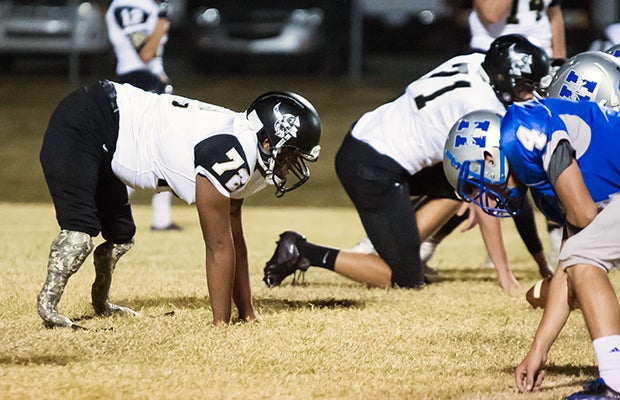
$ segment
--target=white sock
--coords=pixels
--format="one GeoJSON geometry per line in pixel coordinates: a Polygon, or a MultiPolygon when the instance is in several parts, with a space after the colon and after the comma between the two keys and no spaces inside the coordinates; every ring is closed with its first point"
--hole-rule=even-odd
{"type": "Polygon", "coordinates": [[[593,341],[593,347],[597,358],[600,377],[604,380],[607,385],[614,390],[620,392],[620,335],[612,335],[599,338],[593,341]]]}
{"type": "Polygon", "coordinates": [[[172,193],[168,191],[165,191],[160,193],[155,194],[152,199],[152,214],[153,220],[152,226],[156,229],[162,229],[166,228],[171,225],[171,211],[172,193]]]}

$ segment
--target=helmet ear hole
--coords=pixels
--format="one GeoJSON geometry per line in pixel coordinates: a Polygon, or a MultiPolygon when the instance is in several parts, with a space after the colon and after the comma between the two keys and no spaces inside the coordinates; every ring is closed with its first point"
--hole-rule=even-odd
{"type": "Polygon", "coordinates": [[[493,156],[491,153],[485,150],[483,153],[483,155],[485,162],[491,165],[494,165],[495,163],[493,156]]]}

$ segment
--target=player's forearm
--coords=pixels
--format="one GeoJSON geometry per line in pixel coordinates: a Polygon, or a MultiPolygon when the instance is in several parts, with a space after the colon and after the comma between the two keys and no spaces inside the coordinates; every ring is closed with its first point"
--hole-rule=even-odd
{"type": "Polygon", "coordinates": [[[558,268],[551,282],[548,293],[544,313],[536,332],[534,340],[531,347],[545,354],[547,354],[566,323],[570,313],[570,308],[568,298],[568,293],[567,276],[563,269],[558,268]]]}
{"type": "Polygon", "coordinates": [[[478,222],[485,247],[489,257],[498,271],[498,273],[509,270],[507,253],[504,245],[503,236],[500,219],[496,218],[485,213],[478,209],[477,211],[478,218],[478,222]]]}
{"type": "Polygon", "coordinates": [[[213,316],[213,324],[225,323],[229,323],[231,318],[231,303],[234,273],[234,257],[231,250],[229,251],[211,252],[207,252],[206,268],[207,284],[213,316]]]}
{"type": "Polygon", "coordinates": [[[158,48],[162,39],[168,30],[169,23],[165,18],[160,18],[157,23],[153,32],[146,41],[142,48],[139,51],[139,56],[143,62],[148,62],[154,58],[157,54],[158,48]]]}
{"type": "Polygon", "coordinates": [[[248,252],[243,230],[242,217],[242,209],[243,199],[231,199],[230,216],[231,231],[233,238],[235,257],[235,271],[232,298],[238,310],[240,320],[253,321],[258,319],[252,302],[250,280],[248,256],[248,252]]]}
{"type": "Polygon", "coordinates": [[[235,238],[235,253],[236,265],[233,288],[233,300],[239,312],[239,318],[243,320],[254,320],[256,318],[252,301],[249,270],[249,265],[246,245],[244,238],[235,238]]]}
{"type": "Polygon", "coordinates": [[[555,59],[565,59],[567,55],[566,51],[565,28],[562,12],[560,6],[552,6],[554,7],[549,7],[547,12],[550,22],[550,26],[552,38],[552,53],[551,57],[555,59]]]}

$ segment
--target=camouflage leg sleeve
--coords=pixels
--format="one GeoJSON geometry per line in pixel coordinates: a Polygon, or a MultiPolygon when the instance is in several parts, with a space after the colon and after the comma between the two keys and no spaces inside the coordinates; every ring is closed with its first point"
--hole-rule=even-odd
{"type": "Polygon", "coordinates": [[[78,271],[82,264],[93,248],[91,237],[87,233],[66,230],[62,230],[52,243],[50,249],[46,280],[37,298],[38,313],[43,320],[46,327],[50,328],[58,326],[63,327],[68,326],[72,326],[73,322],[68,318],[58,313],[57,306],[61,298],[69,278],[78,271]]]}
{"type": "Polygon", "coordinates": [[[138,316],[139,314],[128,308],[115,305],[109,302],[109,293],[113,274],[116,264],[120,257],[124,254],[134,245],[133,238],[131,241],[121,244],[117,244],[107,241],[98,246],[94,252],[94,260],[96,277],[91,290],[92,304],[96,313],[104,315],[119,314],[125,314],[138,316]]]}

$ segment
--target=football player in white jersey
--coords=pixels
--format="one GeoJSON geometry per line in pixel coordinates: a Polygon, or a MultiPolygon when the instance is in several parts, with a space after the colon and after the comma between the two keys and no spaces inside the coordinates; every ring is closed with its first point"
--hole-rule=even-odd
{"type": "Polygon", "coordinates": [[[497,37],[508,34],[520,34],[538,40],[549,56],[560,63],[566,58],[565,27],[561,7],[561,0],[473,0],[473,9],[469,17],[469,25],[471,34],[470,47],[475,50],[485,52],[497,37]]]}
{"type": "MultiPolygon", "coordinates": [[[[357,210],[365,230],[378,254],[365,254],[325,247],[310,243],[300,234],[291,231],[281,234],[274,254],[264,268],[264,281],[269,286],[279,285],[284,278],[298,270],[304,271],[310,266],[322,267],[369,286],[384,287],[419,288],[426,283],[420,259],[420,239],[425,239],[452,216],[461,204],[443,174],[441,165],[445,140],[453,122],[469,111],[483,107],[503,114],[508,104],[531,98],[540,81],[548,72],[548,57],[544,51],[521,35],[509,35],[497,39],[486,55],[478,53],[454,57],[410,84],[403,95],[363,115],[351,128],[336,156],[336,173],[357,210]],[[410,199],[411,195],[429,195],[436,199],[419,210],[413,211],[410,199]],[[427,175],[422,180],[418,174],[427,175]]],[[[508,292],[519,285],[507,265],[496,263],[500,286],[508,292]]],[[[481,218],[481,228],[498,222],[488,218],[481,218]]]]}
{"type": "Polygon", "coordinates": [[[52,115],[43,142],[40,157],[46,180],[54,203],[60,234],[52,241],[46,280],[38,296],[38,312],[47,327],[76,326],[71,319],[59,313],[57,307],[68,280],[80,267],[93,248],[92,238],[101,233],[105,241],[94,250],[96,277],[92,287],[92,304],[97,314],[136,314],[132,310],[108,302],[113,270],[119,258],[132,247],[136,230],[125,185],[155,191],[169,190],[186,203],[196,203],[206,249],[206,269],[208,289],[215,324],[231,322],[231,301],[235,303],[240,321],[251,321],[257,318],[251,297],[247,252],[242,228],[241,209],[243,199],[268,185],[274,185],[278,197],[306,182],[310,175],[306,161],[316,161],[320,151],[321,122],[315,109],[305,98],[290,92],[268,92],[255,99],[245,112],[234,112],[228,109],[174,95],[150,93],[126,84],[103,81],[75,91],[62,100],[52,115]]]}
{"type": "Polygon", "coordinates": [[[170,80],[164,70],[163,57],[164,47],[168,39],[169,23],[166,18],[168,5],[165,1],[157,2],[153,0],[113,0],[108,9],[105,16],[109,39],[113,46],[117,58],[116,71],[118,81],[122,83],[129,83],[145,90],[163,94],[170,80]]]}
{"type": "MultiPolygon", "coordinates": [[[[109,39],[113,46],[117,59],[116,69],[117,81],[123,83],[128,83],[139,88],[156,93],[172,92],[172,87],[164,69],[163,58],[164,46],[167,42],[169,23],[166,18],[169,5],[166,1],[142,0],[113,0],[106,13],[106,22],[109,39]]],[[[171,214],[172,202],[172,194],[166,191],[153,195],[152,202],[152,222],[151,229],[156,231],[177,230],[181,228],[172,222],[171,214]]],[[[131,197],[133,189],[129,188],[131,197]]]]}

